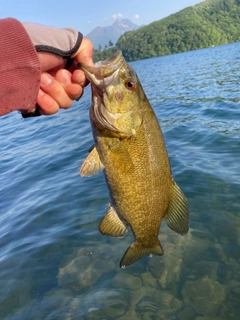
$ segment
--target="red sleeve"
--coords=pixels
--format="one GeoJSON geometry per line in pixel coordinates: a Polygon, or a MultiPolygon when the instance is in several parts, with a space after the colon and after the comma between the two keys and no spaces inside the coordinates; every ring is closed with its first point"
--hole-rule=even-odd
{"type": "Polygon", "coordinates": [[[15,110],[18,110],[24,113],[31,112],[35,107],[38,92],[40,83],[41,67],[36,51],[29,36],[20,22],[12,18],[0,19],[0,116],[15,110]]]}

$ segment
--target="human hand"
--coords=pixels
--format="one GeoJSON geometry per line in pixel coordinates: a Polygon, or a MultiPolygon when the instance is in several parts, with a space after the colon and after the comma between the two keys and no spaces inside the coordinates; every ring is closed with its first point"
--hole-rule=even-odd
{"type": "Polygon", "coordinates": [[[93,65],[92,57],[93,53],[93,46],[90,40],[81,37],[83,36],[74,29],[61,29],[39,25],[32,23],[23,23],[24,26],[36,48],[42,70],[40,82],[40,87],[37,99],[38,113],[46,115],[54,114],[61,108],[65,109],[71,106],[74,100],[79,99],[83,93],[83,89],[88,83],[88,82],[83,72],[77,68],[77,63],[80,62],[89,65],[93,65]],[[70,60],[72,62],[69,68],[67,66],[70,60]]]}
{"type": "Polygon", "coordinates": [[[65,69],[67,61],[61,57],[48,52],[38,52],[38,56],[42,67],[42,71],[40,83],[40,87],[37,99],[37,104],[39,107],[40,114],[48,115],[56,113],[61,108],[65,109],[70,107],[74,100],[78,100],[83,94],[83,89],[88,83],[88,82],[83,71],[77,68],[77,63],[81,62],[89,65],[93,65],[92,58],[93,50],[93,46],[90,40],[83,38],[82,42],[77,52],[73,55],[74,61],[68,70],[65,69]]]}

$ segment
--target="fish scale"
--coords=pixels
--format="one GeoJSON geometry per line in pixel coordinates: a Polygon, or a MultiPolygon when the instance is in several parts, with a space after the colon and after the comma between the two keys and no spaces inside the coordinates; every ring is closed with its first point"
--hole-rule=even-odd
{"type": "Polygon", "coordinates": [[[173,179],[163,136],[159,123],[134,70],[123,58],[122,54],[119,50],[110,58],[91,67],[81,64],[80,68],[84,71],[86,76],[91,83],[92,93],[92,105],[90,109],[90,117],[95,146],[84,162],[80,170],[81,176],[90,176],[103,170],[109,190],[111,202],[105,216],[99,224],[99,229],[102,234],[115,237],[122,237],[127,231],[128,226],[132,230],[135,240],[126,251],[120,263],[121,268],[130,265],[145,255],[163,255],[163,250],[158,237],[162,219],[164,218],[171,229],[181,234],[188,233],[189,215],[188,204],[184,195],[173,179]]]}

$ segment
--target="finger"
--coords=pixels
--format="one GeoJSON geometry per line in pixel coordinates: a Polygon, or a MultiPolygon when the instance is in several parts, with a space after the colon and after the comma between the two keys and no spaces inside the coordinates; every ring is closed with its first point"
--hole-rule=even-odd
{"type": "Polygon", "coordinates": [[[82,90],[83,92],[82,86],[77,83],[74,83],[74,81],[72,81],[72,75],[68,70],[62,69],[57,72],[55,77],[58,82],[61,83],[64,89],[67,94],[72,100],[76,100],[77,99],[82,95],[82,90]]]}
{"type": "Polygon", "coordinates": [[[64,108],[65,109],[70,107],[72,103],[72,99],[69,97],[64,88],[61,84],[50,75],[48,73],[44,72],[41,75],[40,84],[40,88],[51,97],[56,101],[60,108],[64,108]]]}
{"type": "Polygon", "coordinates": [[[79,62],[92,66],[94,65],[92,58],[93,54],[93,46],[92,42],[88,39],[83,37],[82,42],[77,52],[77,53],[74,54],[73,57],[77,62],[79,62]]]}
{"type": "Polygon", "coordinates": [[[72,73],[72,77],[71,79],[73,83],[77,83],[78,84],[82,87],[88,86],[89,82],[86,77],[83,71],[79,69],[79,68],[76,61],[75,61],[68,70],[72,73]]]}
{"type": "Polygon", "coordinates": [[[89,82],[86,77],[83,71],[79,69],[79,68],[76,61],[74,61],[74,62],[68,70],[72,73],[72,81],[73,83],[77,83],[82,87],[88,86],[89,82]]]}
{"type": "Polygon", "coordinates": [[[56,68],[54,67],[61,67],[59,66],[64,65],[65,62],[63,58],[54,54],[47,52],[37,52],[38,57],[42,70],[42,71],[46,71],[52,69],[56,68]]]}
{"type": "Polygon", "coordinates": [[[59,109],[59,106],[55,100],[43,91],[40,89],[38,94],[37,101],[38,107],[39,105],[39,110],[40,114],[47,115],[49,115],[57,113],[59,109]]]}
{"type": "Polygon", "coordinates": [[[89,83],[89,82],[86,77],[83,71],[81,70],[75,70],[72,74],[72,82],[79,84],[82,87],[86,87],[89,83]]]}

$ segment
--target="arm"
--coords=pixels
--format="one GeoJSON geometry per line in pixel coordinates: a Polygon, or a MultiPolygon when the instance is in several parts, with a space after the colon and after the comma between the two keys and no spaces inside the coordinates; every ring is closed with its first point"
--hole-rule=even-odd
{"type": "Polygon", "coordinates": [[[87,85],[87,81],[83,72],[77,69],[77,62],[83,62],[92,66],[92,53],[93,49],[92,44],[88,39],[82,37],[80,33],[73,29],[60,29],[41,25],[33,23],[24,23],[23,25],[14,19],[4,19],[0,21],[0,43],[5,50],[0,50],[1,60],[0,65],[0,88],[6,87],[6,89],[0,93],[0,115],[16,110],[20,110],[24,114],[35,111],[37,101],[39,114],[52,114],[57,112],[59,108],[67,108],[71,105],[73,101],[81,96],[83,92],[83,87],[87,85]],[[2,75],[7,72],[9,75],[7,78],[2,75]],[[22,46],[25,50],[22,53],[22,46]],[[64,69],[70,66],[69,70],[64,69]],[[5,29],[1,27],[5,24],[5,29]],[[34,63],[31,61],[34,57],[34,63]],[[17,56],[17,64],[15,58],[17,56]],[[22,70],[26,70],[25,74],[22,70]]]}
{"type": "Polygon", "coordinates": [[[15,110],[19,110],[23,112],[31,112],[35,107],[37,94],[38,94],[40,84],[41,68],[37,53],[27,33],[21,23],[16,20],[11,18],[9,18],[0,20],[0,116],[15,110]]]}

